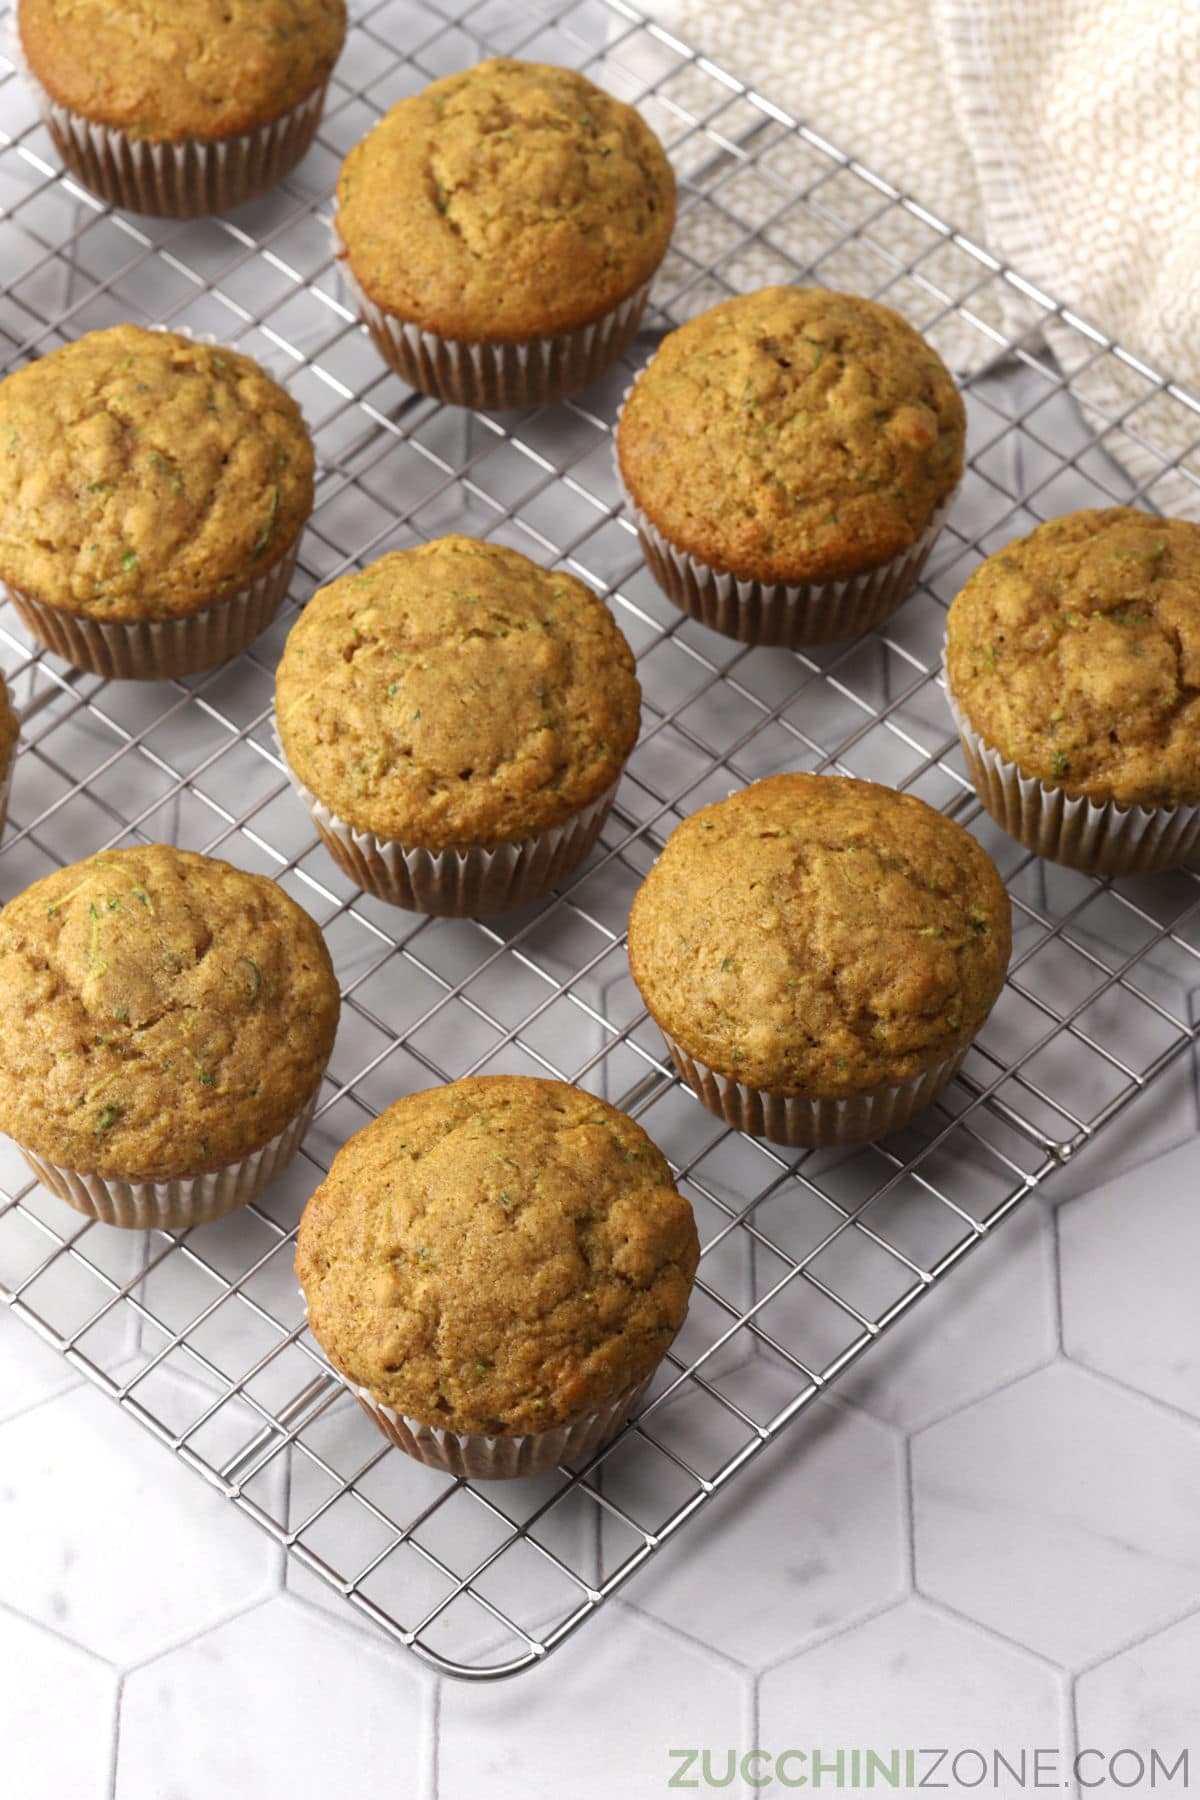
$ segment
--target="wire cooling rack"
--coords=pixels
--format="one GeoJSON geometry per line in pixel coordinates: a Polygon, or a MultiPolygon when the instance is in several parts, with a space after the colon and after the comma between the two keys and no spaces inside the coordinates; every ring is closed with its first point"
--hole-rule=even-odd
{"type": "Polygon", "coordinates": [[[104,685],[34,651],[10,607],[0,612],[0,650],[24,723],[0,870],[0,896],[107,844],[168,839],[273,875],[323,923],[345,993],[344,1017],[316,1120],[300,1158],[255,1206],[192,1235],[125,1234],[85,1221],[33,1183],[11,1144],[0,1147],[0,1291],[16,1313],[360,1611],[442,1670],[475,1678],[515,1673],[543,1659],[1040,1182],[1192,1044],[1191,999],[1200,979],[1200,890],[1191,872],[1112,886],[1038,863],[996,830],[970,793],[937,678],[945,606],[979,556],[1056,511],[1128,499],[1196,515],[1197,404],[899,193],[618,1],[486,0],[457,14],[411,0],[359,5],[316,148],[284,188],[233,217],[179,226],[114,215],[65,178],[12,70],[0,86],[0,349],[6,370],[89,329],[128,319],[215,333],[281,372],[305,410],[319,448],[317,504],[286,616],[248,653],[208,676],[174,683],[104,685]],[[668,1154],[697,1211],[704,1253],[690,1317],[635,1424],[588,1468],[489,1488],[451,1481],[386,1448],[307,1338],[291,1266],[302,1204],[343,1140],[399,1094],[479,1070],[546,1073],[583,1084],[633,1113],[668,1154]],[[676,1081],[629,978],[622,934],[634,890],[677,820],[743,782],[796,766],[879,778],[922,795],[972,828],[999,862],[1013,898],[1016,942],[1009,984],[962,1073],[932,1112],[900,1136],[849,1152],[790,1156],[722,1128],[676,1081]],[[504,921],[425,921],[367,900],[335,871],[285,782],[269,729],[273,666],[297,605],[347,567],[450,529],[488,535],[581,575],[606,595],[639,656],[645,727],[599,849],[555,899],[504,921]],[[799,655],[737,646],[680,617],[649,579],[614,486],[610,427],[624,384],[662,331],[733,291],[775,280],[819,282],[883,296],[930,336],[965,384],[971,465],[922,587],[884,628],[861,641],[799,655]],[[680,228],[631,364],[571,404],[514,418],[468,415],[413,394],[383,367],[339,292],[330,252],[330,197],[340,159],[384,108],[435,76],[497,51],[575,64],[646,112],[680,172],[680,228]]]}

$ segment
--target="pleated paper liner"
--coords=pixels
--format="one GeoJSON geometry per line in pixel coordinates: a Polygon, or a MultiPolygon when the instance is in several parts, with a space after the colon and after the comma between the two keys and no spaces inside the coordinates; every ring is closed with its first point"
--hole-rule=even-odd
{"type": "Polygon", "coordinates": [[[1200,805],[1184,804],[1156,808],[1120,807],[1114,802],[1097,803],[1085,798],[1074,798],[1028,774],[987,744],[968,722],[947,686],[947,698],[960,738],[973,785],[986,810],[1017,842],[1042,857],[1094,876],[1141,876],[1172,869],[1200,857],[1200,805]]]}
{"type": "Polygon", "coordinates": [[[651,285],[648,281],[599,319],[582,327],[512,343],[455,340],[430,332],[387,312],[369,299],[350,270],[345,248],[334,234],[342,279],[381,356],[410,386],[443,401],[484,411],[524,409],[555,402],[589,387],[620,359],[637,335],[651,285]]]}
{"type": "Polygon", "coordinates": [[[316,1110],[320,1081],[300,1112],[265,1145],[244,1158],[204,1174],[161,1181],[125,1180],[61,1168],[22,1147],[22,1154],[36,1177],[51,1191],[79,1211],[105,1223],[128,1229],[159,1229],[180,1232],[221,1218],[254,1200],[287,1167],[298,1150],[316,1110]]]}
{"type": "MultiPolygon", "coordinates": [[[[15,765],[17,757],[18,741],[14,740],[8,751],[6,765],[0,777],[0,834],[2,834],[7,818],[7,813],[15,765]]],[[[0,671],[0,683],[11,704],[12,695],[4,675],[0,671]]]]}
{"type": "Polygon", "coordinates": [[[890,617],[913,590],[953,506],[954,493],[936,510],[921,536],[905,551],[876,568],[847,579],[789,584],[763,582],[716,569],[676,547],[647,517],[621,480],[622,491],[635,521],[646,561],[660,587],[681,610],[728,637],[750,644],[794,648],[838,642],[861,636],[890,617]]]}
{"type": "Polygon", "coordinates": [[[666,1044],[677,1070],[708,1110],[738,1130],[790,1148],[837,1148],[872,1141],[900,1129],[926,1109],[958,1071],[969,1044],[917,1076],[865,1094],[836,1099],[811,1099],[763,1090],[718,1073],[693,1057],[664,1033],[666,1044]]]}
{"type": "Polygon", "coordinates": [[[199,673],[223,663],[250,646],[269,627],[287,595],[295,566],[302,532],[283,555],[266,573],[211,605],[175,618],[111,621],[71,614],[7,583],[4,588],[23,622],[38,642],[80,670],[110,679],[161,680],[199,673]]]}
{"type": "Polygon", "coordinates": [[[491,1437],[453,1432],[404,1417],[374,1397],[365,1389],[348,1384],[369,1418],[392,1444],[425,1465],[458,1477],[473,1479],[511,1479],[545,1473],[592,1454],[620,1431],[649,1384],[650,1377],[624,1391],[604,1407],[570,1423],[535,1434],[491,1437]]]}
{"type": "Polygon", "coordinates": [[[615,798],[620,778],[598,798],[560,824],[514,842],[434,851],[410,847],[357,830],[338,818],[303,783],[288,764],[280,745],[286,771],[335,863],[367,893],[407,910],[436,916],[477,917],[509,912],[540,899],[557,887],[583,862],[594,846],[615,798]]]}
{"type": "Polygon", "coordinates": [[[64,164],[85,186],[114,208],[165,218],[186,219],[223,214],[275,188],[303,158],[313,141],[325,103],[327,82],[274,121],[254,130],[211,141],[189,139],[178,143],[136,138],[125,131],[93,122],[54,101],[20,58],[21,66],[64,164]]]}

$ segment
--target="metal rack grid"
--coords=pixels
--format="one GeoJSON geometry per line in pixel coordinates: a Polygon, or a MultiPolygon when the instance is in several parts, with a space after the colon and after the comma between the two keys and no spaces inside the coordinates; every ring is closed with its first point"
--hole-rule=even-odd
{"type": "Polygon", "coordinates": [[[978,557],[1055,511],[1128,499],[1195,513],[1198,404],[869,172],[617,0],[483,0],[456,13],[414,0],[360,3],[316,149],[284,188],[233,217],[181,226],[113,215],[64,177],[12,70],[0,85],[0,348],[5,369],[94,327],[128,318],[215,333],[280,371],[304,407],[318,444],[318,500],[286,616],[247,655],[208,676],[173,683],[104,685],[32,650],[11,608],[0,613],[0,653],[23,715],[23,738],[0,868],[0,895],[105,845],[167,838],[274,875],[323,923],[345,991],[343,1024],[305,1152],[255,1206],[191,1236],[119,1233],[83,1220],[31,1181],[11,1144],[0,1149],[0,1292],[13,1310],[361,1612],[443,1671],[474,1678],[514,1673],[541,1661],[1016,1205],[1194,1043],[1191,999],[1200,981],[1200,891],[1191,872],[1112,886],[1036,862],[995,829],[970,792],[937,680],[944,607],[978,557]],[[430,78],[496,51],[575,64],[646,111],[680,171],[681,221],[632,368],[664,330],[730,292],[772,280],[813,280],[886,297],[932,338],[963,379],[970,417],[970,471],[922,586],[885,628],[862,641],[800,655],[737,646],[680,617],[649,579],[613,483],[610,425],[630,367],[568,405],[518,417],[469,416],[414,395],[382,366],[338,291],[329,248],[330,195],[340,158],[383,109],[430,78]],[[667,1152],[696,1209],[705,1248],[692,1312],[637,1421],[588,1467],[488,1489],[440,1477],[384,1445],[306,1336],[290,1263],[298,1214],[341,1142],[399,1093],[478,1070],[545,1072],[584,1084],[632,1112],[667,1152]],[[628,976],[622,933],[632,893],[674,824],[697,805],[779,768],[839,769],[914,790],[968,824],[997,859],[1013,897],[1016,941],[1009,985],[963,1071],[934,1112],[885,1144],[793,1157],[724,1129],[676,1081],[628,976]],[[269,731],[273,667],[289,623],[314,587],[367,558],[451,529],[492,536],[581,575],[606,595],[639,656],[644,730],[598,852],[553,900],[500,922],[419,920],[368,900],[334,870],[285,782],[269,731]]]}

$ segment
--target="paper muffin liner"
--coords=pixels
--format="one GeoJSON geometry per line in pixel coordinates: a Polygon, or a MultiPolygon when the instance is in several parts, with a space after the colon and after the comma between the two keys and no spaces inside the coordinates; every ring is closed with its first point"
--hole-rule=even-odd
{"type": "Polygon", "coordinates": [[[22,1146],[21,1152],[34,1174],[49,1190],[81,1212],[107,1224],[127,1229],[182,1231],[219,1219],[254,1200],[287,1167],[299,1148],[314,1114],[320,1089],[320,1080],[300,1112],[264,1146],[242,1159],[201,1175],[158,1181],[130,1181],[60,1168],[22,1146]]]}
{"type": "MultiPolygon", "coordinates": [[[[17,754],[18,740],[14,740],[8,752],[6,765],[0,777],[0,834],[2,834],[6,823],[8,806],[17,754]]],[[[4,675],[0,671],[0,683],[11,704],[12,695],[4,675]]]]}
{"type": "Polygon", "coordinates": [[[1095,876],[1141,876],[1173,869],[1200,857],[1200,804],[1183,804],[1154,808],[1120,807],[1113,801],[1098,803],[1082,797],[1072,797],[1026,773],[985,742],[967,720],[947,684],[946,693],[976,793],[991,816],[1020,844],[1042,857],[1095,876]]]}
{"type": "Polygon", "coordinates": [[[494,1437],[456,1433],[400,1415],[363,1388],[346,1383],[375,1425],[393,1445],[426,1465],[458,1477],[473,1479],[510,1479],[547,1473],[562,1465],[588,1456],[618,1433],[650,1383],[651,1376],[619,1394],[604,1407],[567,1424],[536,1434],[494,1437]]]}
{"type": "Polygon", "coordinates": [[[176,618],[121,621],[98,620],[70,613],[8,583],[3,586],[24,624],[38,642],[77,668],[108,679],[158,680],[199,673],[225,662],[253,643],[271,624],[288,592],[300,546],[301,530],[283,556],[259,578],[212,604],[176,618]]]}
{"type": "Polygon", "coordinates": [[[739,1130],[790,1148],[841,1148],[877,1139],[901,1128],[928,1107],[959,1070],[969,1044],[918,1075],[872,1092],[838,1099],[810,1099],[754,1087],[718,1073],[689,1054],[664,1032],[664,1040],[679,1074],[711,1112],[739,1130]]]}
{"type": "Polygon", "coordinates": [[[952,508],[957,489],[935,510],[922,534],[907,550],[863,574],[845,579],[791,584],[747,579],[714,568],[676,546],[654,525],[630,493],[618,466],[618,480],[635,523],[648,566],[662,590],[683,611],[725,635],[744,643],[792,648],[843,641],[863,635],[893,614],[914,588],[952,508]]]}
{"type": "Polygon", "coordinates": [[[451,339],[423,329],[388,312],[368,298],[350,269],[345,248],[335,234],[335,250],[343,281],[382,358],[411,386],[440,400],[483,411],[525,409],[556,401],[590,386],[621,358],[638,333],[652,281],[648,280],[631,295],[596,320],[581,327],[510,344],[451,339]]]}
{"type": "Polygon", "coordinates": [[[290,780],[336,864],[367,893],[410,911],[438,916],[479,917],[511,911],[544,897],[563,881],[590,854],[614,802],[620,777],[600,796],[559,825],[511,842],[434,851],[411,847],[358,830],[340,819],[305,786],[288,762],[276,730],[276,743],[290,780]]]}
{"type": "Polygon", "coordinates": [[[260,128],[211,141],[189,139],[178,143],[137,138],[123,130],[99,124],[54,101],[28,66],[13,19],[10,51],[32,90],[53,141],[68,170],[109,205],[119,209],[173,219],[188,219],[224,213],[261,195],[278,185],[302,159],[313,141],[325,103],[327,81],[284,114],[260,128]]]}

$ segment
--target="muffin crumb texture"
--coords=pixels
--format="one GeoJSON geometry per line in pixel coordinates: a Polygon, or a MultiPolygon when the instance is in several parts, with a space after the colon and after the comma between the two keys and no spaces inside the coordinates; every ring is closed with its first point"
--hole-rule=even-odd
{"type": "Polygon", "coordinates": [[[288,551],[313,507],[314,454],[300,410],[287,392],[246,356],[173,334],[124,325],[88,334],[0,381],[0,579],[68,613],[109,621],[177,618],[211,605],[266,573],[288,551]]]}
{"type": "Polygon", "coordinates": [[[602,795],[617,778],[638,734],[641,700],[631,652],[606,606],[582,582],[560,571],[547,571],[509,548],[451,536],[385,557],[362,572],[339,579],[313,597],[289,635],[277,674],[276,712],[283,749],[296,776],[342,821],[383,838],[431,850],[516,840],[556,825],[602,795]]]}
{"type": "Polygon", "coordinates": [[[691,1206],[674,1188],[666,1160],[634,1121],[598,1099],[560,1082],[504,1076],[472,1078],[401,1099],[343,1147],[302,1218],[296,1264],[314,1333],[336,1367],[350,1380],[405,1417],[460,1433],[519,1435],[543,1432],[592,1412],[652,1373],[683,1321],[700,1250],[691,1206]]]}
{"type": "Polygon", "coordinates": [[[37,881],[0,911],[0,1129],[47,1161],[75,1171],[138,1181],[200,1174],[238,1160],[269,1142],[309,1100],[331,1051],[340,1000],[327,949],[317,925],[276,883],[216,860],[161,845],[108,851],[37,881]]]}
{"type": "Polygon", "coordinates": [[[348,155],[338,185],[337,228],[354,275],[371,300],[388,312],[447,338],[492,342],[517,341],[586,325],[634,293],[658,268],[670,240],[675,214],[674,174],[658,140],[637,112],[570,69],[496,58],[442,79],[396,105],[348,155]]]}
{"type": "Polygon", "coordinates": [[[868,300],[814,288],[774,287],[724,301],[667,336],[631,391],[618,424],[618,456],[625,485],[648,518],[678,549],[721,571],[769,582],[797,583],[850,577],[883,564],[911,547],[962,476],[965,409],[952,377],[931,345],[893,310],[868,300]]]}
{"type": "Polygon", "coordinates": [[[949,612],[946,663],[950,688],[970,723],[991,748],[1042,783],[1099,803],[1149,807],[1200,802],[1200,525],[1126,508],[1081,511],[1049,521],[980,564],[954,601],[949,612]]]}
{"type": "Polygon", "coordinates": [[[798,773],[770,777],[689,817],[676,829],[635,899],[628,933],[633,976],[653,1017],[671,1039],[718,1073],[772,1092],[829,1099],[876,1090],[922,1073],[966,1045],[981,1027],[1003,984],[1011,944],[1010,905],[995,867],[971,834],[918,799],[872,783],[798,773]]]}
{"type": "Polygon", "coordinates": [[[345,0],[20,0],[18,17],[22,47],[32,72],[54,101],[94,122],[155,141],[213,140],[256,129],[289,112],[329,78],[347,32],[345,0]]]}

